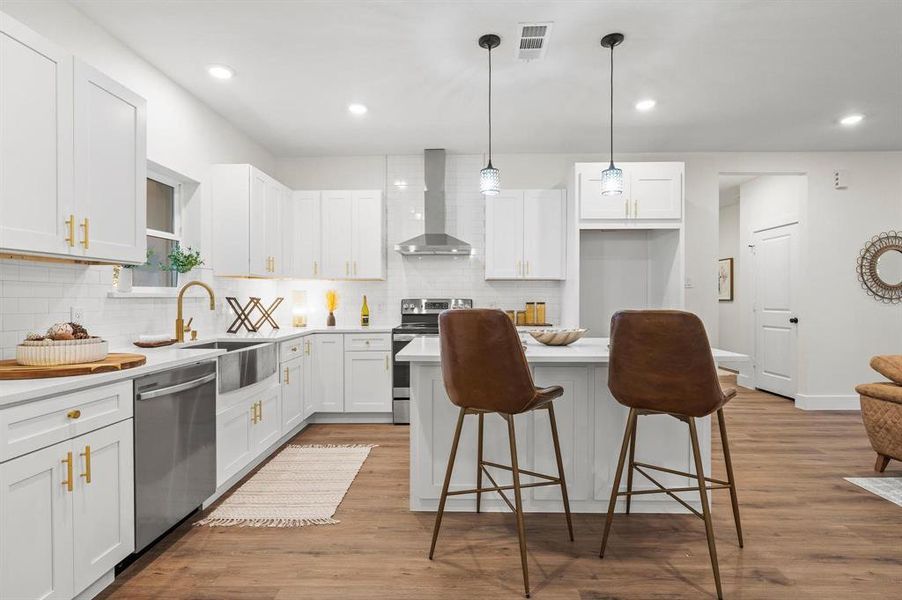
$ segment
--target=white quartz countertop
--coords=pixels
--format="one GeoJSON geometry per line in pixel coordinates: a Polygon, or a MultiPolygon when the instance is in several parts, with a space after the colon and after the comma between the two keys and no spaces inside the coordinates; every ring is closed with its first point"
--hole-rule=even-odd
{"type": "Polygon", "coordinates": [[[195,362],[214,359],[226,351],[219,349],[194,349],[171,347],[145,349],[132,346],[112,350],[112,352],[125,352],[145,355],[146,363],[139,367],[117,371],[87,375],[38,379],[0,381],[0,407],[21,403],[61,394],[69,393],[88,388],[130,379],[195,362]]]}
{"type": "MultiPolygon", "coordinates": [[[[609,338],[584,338],[575,342],[568,346],[546,346],[530,338],[525,341],[526,345],[525,354],[529,363],[592,363],[607,364],[609,360],[609,338]]],[[[436,363],[440,361],[439,342],[438,337],[424,337],[417,337],[396,354],[395,360],[416,363],[436,363]]],[[[725,365],[730,364],[739,365],[748,361],[749,357],[745,355],[718,349],[711,349],[716,363],[725,365]]]]}
{"type": "Polygon", "coordinates": [[[357,327],[325,327],[283,328],[254,333],[246,332],[235,334],[218,334],[202,337],[197,340],[162,348],[148,349],[131,346],[111,349],[111,352],[122,352],[146,355],[147,363],[140,367],[112,372],[78,376],[38,379],[0,381],[0,407],[31,401],[137,377],[194,362],[213,359],[226,352],[221,349],[194,349],[193,345],[217,341],[240,340],[258,340],[262,343],[279,342],[319,333],[360,334],[372,333],[385,334],[391,332],[392,326],[373,326],[365,328],[357,327]]]}

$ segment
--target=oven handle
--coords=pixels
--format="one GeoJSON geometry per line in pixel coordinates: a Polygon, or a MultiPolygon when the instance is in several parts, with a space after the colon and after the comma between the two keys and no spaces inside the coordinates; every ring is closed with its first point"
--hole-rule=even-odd
{"type": "Polygon", "coordinates": [[[147,400],[166,395],[169,395],[199,387],[216,379],[216,373],[212,373],[201,378],[164,388],[147,392],[141,393],[137,395],[137,400],[147,400]]]}
{"type": "Polygon", "coordinates": [[[394,334],[393,337],[393,341],[411,341],[419,336],[416,334],[394,334]]]}

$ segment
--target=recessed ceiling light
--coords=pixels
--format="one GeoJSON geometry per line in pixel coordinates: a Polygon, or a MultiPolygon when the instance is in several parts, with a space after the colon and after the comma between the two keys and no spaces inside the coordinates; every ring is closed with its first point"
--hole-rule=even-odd
{"type": "Polygon", "coordinates": [[[365,105],[357,103],[353,103],[348,105],[348,110],[353,114],[358,116],[363,115],[367,113],[368,109],[365,105]]]}
{"type": "Polygon", "coordinates": [[[209,75],[217,79],[226,80],[231,79],[235,74],[233,69],[225,65],[220,65],[217,64],[208,66],[208,71],[209,75]]]}
{"type": "Polygon", "coordinates": [[[847,126],[853,126],[859,124],[864,118],[864,116],[860,114],[850,114],[840,119],[840,124],[847,126]]]}
{"type": "Polygon", "coordinates": [[[636,103],[635,108],[640,111],[645,112],[652,110],[656,105],[656,101],[652,99],[645,99],[636,103]]]}

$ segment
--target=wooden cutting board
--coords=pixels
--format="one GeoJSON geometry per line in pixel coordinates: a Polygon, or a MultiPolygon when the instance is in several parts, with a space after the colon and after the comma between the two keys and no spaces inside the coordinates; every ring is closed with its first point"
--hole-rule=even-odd
{"type": "Polygon", "coordinates": [[[14,359],[0,361],[0,380],[10,380],[33,379],[85,375],[123,370],[140,366],[146,363],[145,355],[126,353],[110,353],[105,360],[87,363],[51,366],[25,366],[17,364],[14,359]]]}

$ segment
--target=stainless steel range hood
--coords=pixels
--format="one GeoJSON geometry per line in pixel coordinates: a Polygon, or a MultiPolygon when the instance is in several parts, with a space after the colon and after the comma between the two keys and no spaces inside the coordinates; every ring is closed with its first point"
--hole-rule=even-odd
{"type": "Polygon", "coordinates": [[[441,255],[454,256],[471,254],[472,248],[469,244],[446,233],[445,192],[445,149],[427,149],[424,153],[426,186],[424,210],[425,233],[395,245],[395,250],[404,255],[441,255]]]}

